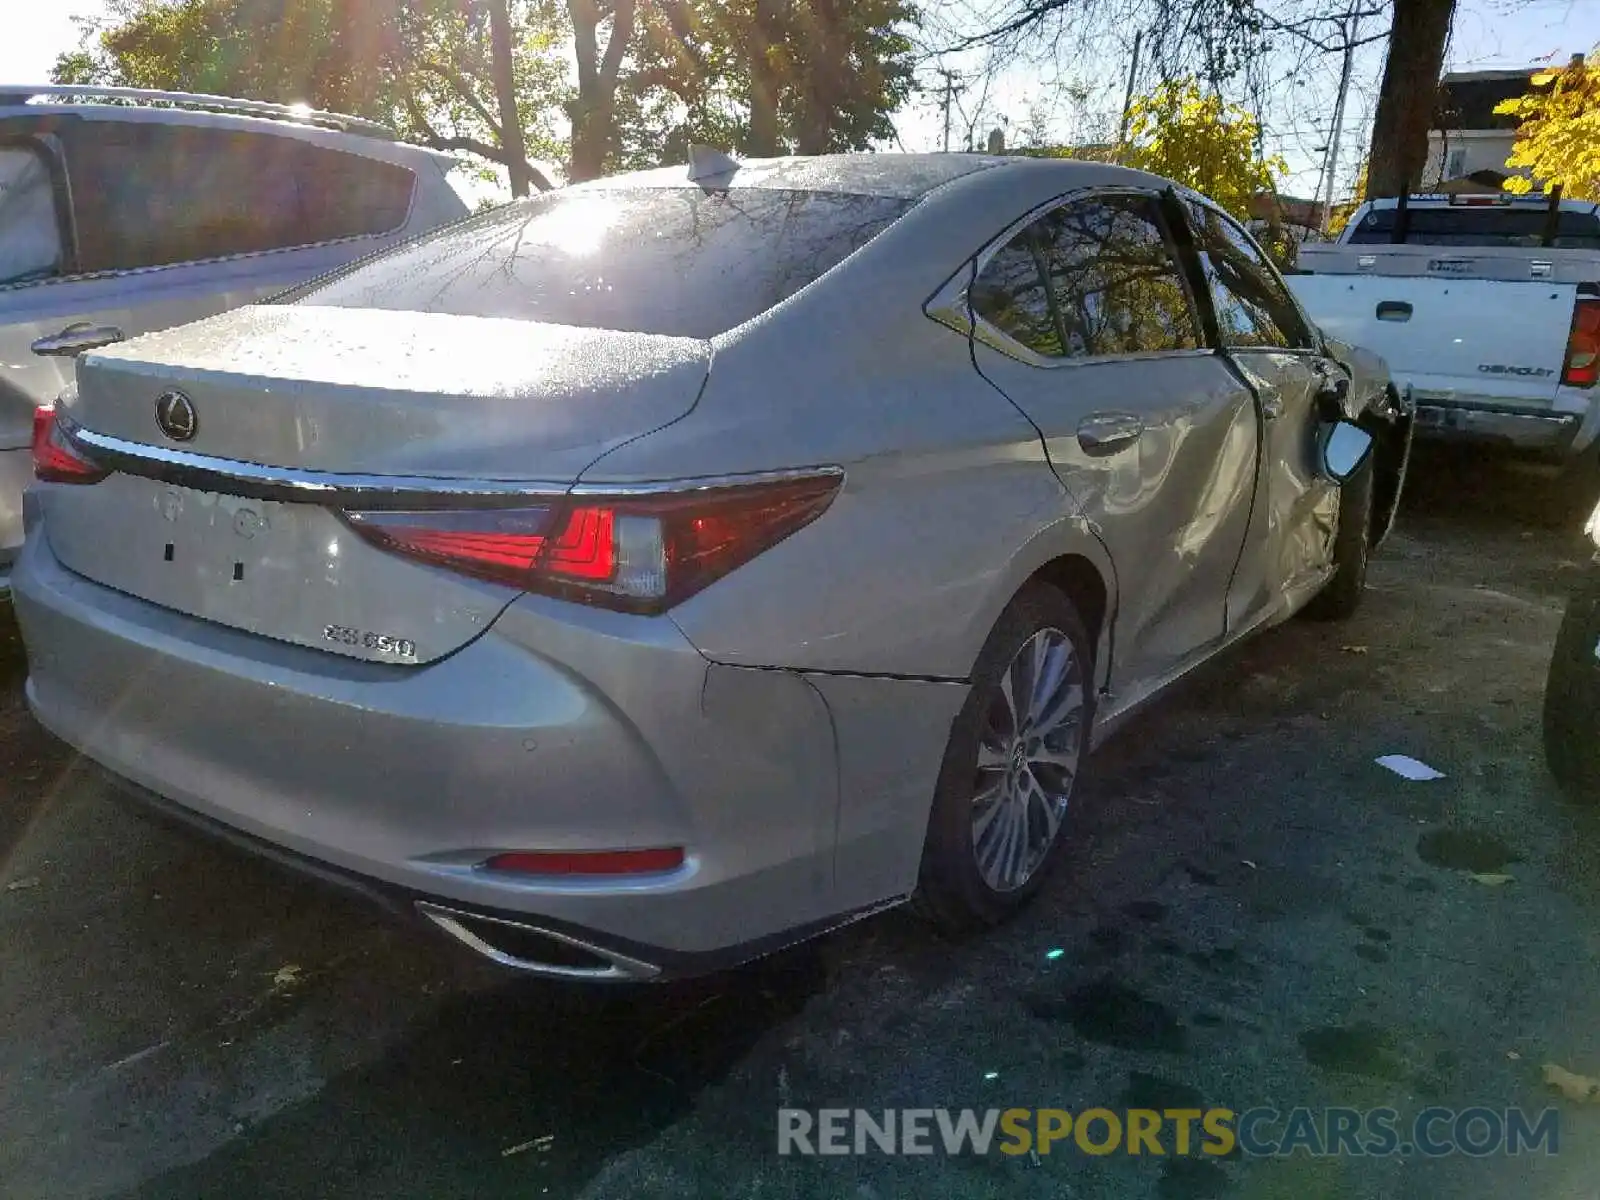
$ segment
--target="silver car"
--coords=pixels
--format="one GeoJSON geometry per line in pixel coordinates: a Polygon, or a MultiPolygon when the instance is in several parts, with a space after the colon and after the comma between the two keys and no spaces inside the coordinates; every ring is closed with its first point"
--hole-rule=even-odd
{"type": "Polygon", "coordinates": [[[454,181],[454,158],[397,141],[394,132],[354,117],[223,97],[85,85],[0,85],[0,601],[5,599],[9,569],[22,544],[21,495],[31,472],[29,445],[33,408],[53,400],[72,377],[71,357],[78,352],[250,303],[469,213],[454,181]]]}
{"type": "Polygon", "coordinates": [[[1359,600],[1368,551],[1389,527],[1410,431],[1379,361],[1322,340],[1248,234],[1213,205],[1156,177],[1093,163],[956,155],[866,155],[737,163],[724,159],[602,180],[479,216],[279,299],[83,356],[74,389],[38,415],[28,543],[14,579],[36,717],[148,802],[417,912],[486,956],[534,972],[590,978],[647,978],[726,965],[915,896],[949,928],[1000,921],[1037,892],[1061,846],[1086,754],[1140,703],[1241,638],[1308,605],[1340,617],[1359,600]]]}

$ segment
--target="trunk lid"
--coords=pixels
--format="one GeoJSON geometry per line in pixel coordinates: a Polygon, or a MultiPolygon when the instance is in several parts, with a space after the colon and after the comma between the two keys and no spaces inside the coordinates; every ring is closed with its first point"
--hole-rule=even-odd
{"type": "Polygon", "coordinates": [[[446,314],[287,305],[251,306],[88,354],[79,362],[77,396],[66,405],[72,420],[94,432],[217,458],[341,473],[572,482],[593,459],[624,441],[679,418],[694,404],[709,368],[709,345],[698,340],[446,314]],[[185,393],[196,413],[195,435],[182,443],[164,437],[155,420],[155,401],[170,389],[185,393]]]}
{"type": "Polygon", "coordinates": [[[534,509],[559,496],[604,450],[680,418],[695,404],[709,366],[709,347],[700,341],[448,315],[285,306],[244,309],[87,356],[79,363],[79,386],[61,405],[86,442],[119,439],[118,471],[97,484],[42,486],[46,533],[57,558],[77,574],[156,604],[246,631],[371,661],[420,665],[452,652],[487,628],[516,592],[383,552],[356,534],[340,516],[341,508],[366,506],[338,489],[347,486],[380,495],[385,479],[428,488],[427,505],[451,508],[457,487],[468,505],[486,480],[528,496],[501,502],[534,509]],[[157,398],[176,389],[193,404],[193,437],[179,442],[164,434],[156,418],[157,398]],[[227,478],[231,469],[242,477],[311,478],[336,487],[306,503],[227,478]]]}

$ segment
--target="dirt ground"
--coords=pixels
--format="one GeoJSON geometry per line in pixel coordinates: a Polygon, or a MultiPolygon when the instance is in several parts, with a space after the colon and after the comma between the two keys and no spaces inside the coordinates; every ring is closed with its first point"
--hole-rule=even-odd
{"type": "Polygon", "coordinates": [[[1098,753],[1072,824],[1072,852],[1036,906],[999,932],[958,945],[940,941],[908,915],[892,913],[736,973],[669,987],[598,991],[516,981],[270,868],[157,826],[108,799],[26,715],[15,634],[0,632],[0,1197],[20,1197],[836,1197],[864,1199],[967,1197],[1593,1197],[1600,1174],[1600,1108],[1563,1107],[1556,1156],[1177,1159],[1173,1157],[779,1157],[777,1107],[1229,1106],[1545,1107],[1544,1062],[1600,1075],[1600,815],[1562,801],[1543,769],[1537,732],[1544,675],[1565,591],[1585,557],[1576,537],[1541,522],[1543,487],[1436,454],[1420,462],[1398,531],[1374,566],[1362,614],[1344,626],[1289,622],[1188,683],[1098,753]],[[1373,764],[1385,753],[1408,753],[1446,772],[1442,780],[1410,783],[1373,764]]]}

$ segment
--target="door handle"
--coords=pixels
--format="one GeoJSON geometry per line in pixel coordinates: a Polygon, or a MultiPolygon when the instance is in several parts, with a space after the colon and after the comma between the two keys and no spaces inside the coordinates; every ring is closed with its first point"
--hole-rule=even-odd
{"type": "Polygon", "coordinates": [[[1411,303],[1402,301],[1380,301],[1376,307],[1375,314],[1378,320],[1383,321],[1406,322],[1410,320],[1413,314],[1413,307],[1411,303]]]}
{"type": "Polygon", "coordinates": [[[96,326],[87,322],[80,322],[68,326],[55,335],[39,338],[30,345],[36,355],[54,357],[72,356],[126,340],[122,330],[114,326],[96,326]]]}
{"type": "Polygon", "coordinates": [[[1144,430],[1142,419],[1135,415],[1123,413],[1097,413],[1084,418],[1077,427],[1077,439],[1084,452],[1092,456],[1105,456],[1113,454],[1136,442],[1144,430]]]}

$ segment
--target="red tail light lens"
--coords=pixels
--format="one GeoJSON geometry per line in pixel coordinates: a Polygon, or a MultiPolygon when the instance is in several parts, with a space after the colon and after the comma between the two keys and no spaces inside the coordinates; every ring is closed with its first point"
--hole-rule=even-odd
{"type": "Polygon", "coordinates": [[[1570,331],[1561,383],[1585,388],[1594,386],[1600,377],[1600,299],[1586,298],[1577,300],[1570,331]]]}
{"type": "Polygon", "coordinates": [[[674,606],[815,520],[829,506],[843,478],[835,471],[740,484],[682,488],[637,495],[572,495],[546,504],[515,509],[454,510],[443,512],[346,512],[346,519],[361,536],[383,549],[491,581],[626,611],[655,613],[674,606]]]}
{"type": "Polygon", "coordinates": [[[32,433],[32,457],[36,479],[47,482],[90,485],[103,479],[111,472],[77,452],[58,425],[55,407],[46,404],[34,410],[32,433]]]}

